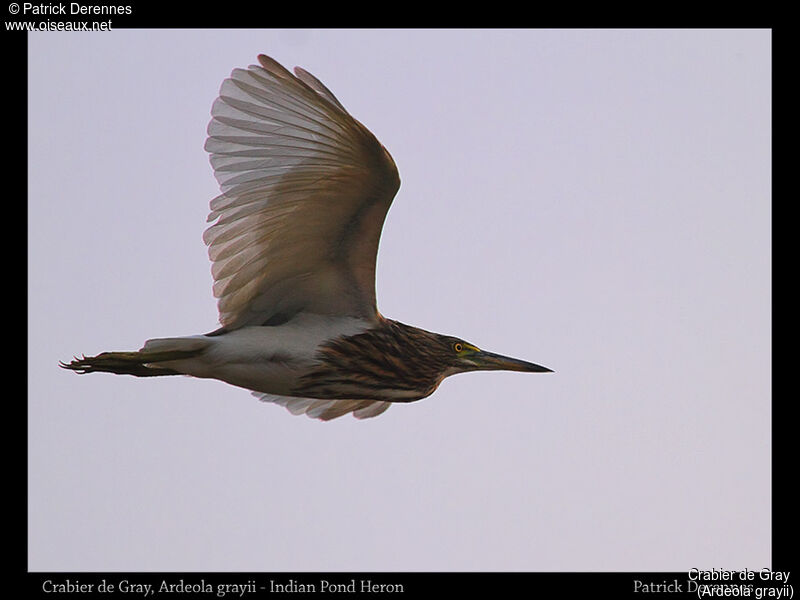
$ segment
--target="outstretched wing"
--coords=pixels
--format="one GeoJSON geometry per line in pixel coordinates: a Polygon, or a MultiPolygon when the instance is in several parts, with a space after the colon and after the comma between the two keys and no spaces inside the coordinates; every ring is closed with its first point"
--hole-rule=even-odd
{"type": "Polygon", "coordinates": [[[377,319],[375,288],[375,266],[379,239],[385,216],[400,183],[395,164],[387,151],[363,125],[354,119],[324,85],[306,71],[296,67],[294,75],[270,58],[259,54],[259,64],[236,70],[222,84],[219,97],[213,104],[206,145],[222,194],[211,201],[210,226],[202,236],[209,248],[220,322],[225,329],[281,322],[300,312],[377,319]]]}

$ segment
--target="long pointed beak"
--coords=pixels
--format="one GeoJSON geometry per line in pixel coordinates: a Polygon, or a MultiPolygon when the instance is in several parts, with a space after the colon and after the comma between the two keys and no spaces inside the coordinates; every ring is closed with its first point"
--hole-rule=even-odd
{"type": "Polygon", "coordinates": [[[550,369],[536,364],[521,360],[485,351],[481,351],[470,358],[476,364],[475,368],[479,370],[506,370],[524,372],[554,372],[550,369]]]}

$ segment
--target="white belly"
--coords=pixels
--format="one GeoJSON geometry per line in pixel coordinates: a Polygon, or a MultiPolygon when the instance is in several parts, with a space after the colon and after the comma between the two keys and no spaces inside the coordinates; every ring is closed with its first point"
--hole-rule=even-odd
{"type": "Polygon", "coordinates": [[[183,373],[197,377],[218,379],[239,387],[275,395],[289,395],[297,380],[313,368],[316,363],[315,356],[320,345],[337,337],[354,335],[367,329],[373,324],[362,319],[335,317],[306,314],[299,315],[287,323],[276,326],[257,326],[245,327],[217,336],[191,336],[200,343],[201,339],[205,347],[204,352],[197,357],[163,364],[183,373]]]}

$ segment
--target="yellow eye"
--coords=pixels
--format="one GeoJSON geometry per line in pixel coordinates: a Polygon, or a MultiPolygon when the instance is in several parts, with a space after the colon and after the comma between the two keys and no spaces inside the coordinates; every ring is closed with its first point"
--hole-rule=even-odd
{"type": "Polygon", "coordinates": [[[453,348],[455,352],[459,353],[462,352],[463,348],[463,346],[461,343],[457,342],[453,344],[453,348]]]}

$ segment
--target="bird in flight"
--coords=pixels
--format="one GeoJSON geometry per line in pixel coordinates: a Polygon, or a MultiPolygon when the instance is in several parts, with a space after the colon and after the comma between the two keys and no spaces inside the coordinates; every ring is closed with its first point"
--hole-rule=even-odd
{"type": "Polygon", "coordinates": [[[205,147],[222,193],[210,202],[209,226],[202,236],[209,253],[221,327],[204,335],[149,339],[138,352],[104,352],[96,356],[77,358],[60,366],[80,373],[105,372],[142,377],[180,375],[217,379],[249,390],[261,400],[283,405],[291,412],[327,421],[351,412],[358,420],[380,415],[394,403],[419,400],[432,394],[446,376],[479,369],[550,373],[546,367],[488,352],[456,337],[434,333],[383,317],[376,307],[375,272],[380,233],[388,210],[401,182],[393,158],[368,129],[350,115],[326,86],[305,70],[295,67],[294,75],[268,56],[258,55],[259,65],[233,70],[213,104],[205,147]]]}

